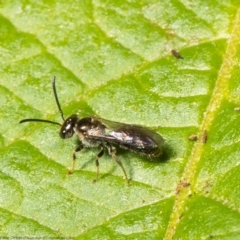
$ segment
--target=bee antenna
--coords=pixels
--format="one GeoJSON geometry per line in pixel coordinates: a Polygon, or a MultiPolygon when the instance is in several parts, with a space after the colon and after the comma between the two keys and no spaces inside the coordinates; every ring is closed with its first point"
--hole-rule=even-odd
{"type": "Polygon", "coordinates": [[[44,122],[58,125],[62,126],[60,123],[48,120],[40,119],[24,119],[22,120],[18,123],[31,122],[31,121],[34,122],[44,122]]]}
{"type": "Polygon", "coordinates": [[[54,76],[53,78],[52,85],[55,99],[60,113],[63,120],[64,122],[65,120],[63,114],[63,112],[60,105],[57,94],[55,83],[56,77],[54,76]]]}

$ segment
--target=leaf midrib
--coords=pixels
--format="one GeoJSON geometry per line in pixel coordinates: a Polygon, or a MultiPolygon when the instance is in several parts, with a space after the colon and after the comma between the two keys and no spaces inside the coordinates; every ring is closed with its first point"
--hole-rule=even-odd
{"type": "Polygon", "coordinates": [[[214,89],[201,124],[199,130],[199,137],[192,150],[181,178],[185,183],[191,183],[190,187],[186,188],[182,187],[176,197],[175,202],[173,206],[173,210],[167,227],[165,236],[164,238],[165,240],[172,239],[179,223],[184,210],[184,206],[187,200],[189,195],[196,191],[195,188],[196,182],[194,178],[196,173],[197,167],[201,157],[204,150],[204,143],[202,142],[202,138],[205,130],[209,130],[215,117],[218,110],[224,98],[228,97],[229,95],[228,87],[234,65],[235,58],[237,46],[240,38],[240,9],[238,9],[235,19],[233,22],[233,27],[228,39],[225,53],[222,64],[220,68],[214,89]]]}

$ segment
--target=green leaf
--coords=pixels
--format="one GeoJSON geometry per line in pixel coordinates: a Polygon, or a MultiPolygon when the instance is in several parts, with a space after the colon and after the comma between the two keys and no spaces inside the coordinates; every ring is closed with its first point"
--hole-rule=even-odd
{"type": "Polygon", "coordinates": [[[10,1],[0,1],[0,77],[0,237],[44,237],[88,239],[206,239],[215,237],[219,239],[239,239],[240,235],[240,168],[239,145],[240,139],[239,116],[240,96],[239,78],[240,46],[240,7],[238,1],[121,1],[87,0],[66,2],[60,1],[10,1]],[[79,111],[82,116],[96,115],[110,120],[132,124],[140,124],[153,129],[165,138],[162,157],[151,161],[146,157],[119,148],[117,154],[131,180],[131,186],[127,186],[123,173],[107,153],[100,160],[100,179],[94,185],[92,181],[96,176],[95,158],[99,149],[85,149],[78,153],[75,172],[69,176],[68,171],[72,164],[72,151],[76,145],[75,139],[60,140],[56,125],[30,122],[19,125],[20,120],[26,118],[41,118],[63,123],[52,93],[51,80],[56,75],[57,92],[65,117],[79,111]],[[184,59],[179,59],[170,53],[174,48],[184,59]],[[194,142],[188,139],[193,133],[199,138],[194,142]],[[203,141],[204,133],[207,133],[207,140],[203,141]]]}

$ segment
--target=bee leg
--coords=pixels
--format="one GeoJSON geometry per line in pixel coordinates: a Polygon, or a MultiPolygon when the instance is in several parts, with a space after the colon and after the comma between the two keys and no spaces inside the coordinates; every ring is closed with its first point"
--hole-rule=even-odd
{"type": "Polygon", "coordinates": [[[101,149],[99,153],[97,154],[96,159],[95,161],[97,170],[96,173],[96,179],[93,180],[93,184],[94,183],[98,180],[99,174],[99,158],[103,156],[104,152],[104,149],[102,145],[101,148],[101,149]]]}
{"type": "Polygon", "coordinates": [[[75,150],[74,149],[72,156],[73,154],[73,159],[72,168],[69,170],[68,171],[69,174],[72,174],[74,170],[76,159],[76,152],[77,152],[81,151],[84,147],[82,144],[78,146],[77,146],[75,150]]]}
{"type": "Polygon", "coordinates": [[[128,185],[130,185],[130,182],[128,178],[125,170],[120,160],[117,158],[116,153],[116,149],[109,144],[106,145],[106,146],[108,150],[109,153],[116,162],[121,168],[123,172],[128,185]]]}

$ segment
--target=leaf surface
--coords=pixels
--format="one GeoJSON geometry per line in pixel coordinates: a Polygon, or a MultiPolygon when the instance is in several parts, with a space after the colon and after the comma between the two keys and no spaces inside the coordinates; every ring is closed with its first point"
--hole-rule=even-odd
{"type": "Polygon", "coordinates": [[[239,69],[240,10],[238,1],[158,1],[154,0],[134,1],[106,1],[102,0],[65,2],[59,1],[10,1],[0,1],[0,61],[0,122],[0,237],[45,237],[88,239],[205,239],[215,237],[222,239],[238,239],[240,235],[240,188],[238,183],[240,179],[239,125],[240,117],[238,109],[240,104],[239,69]],[[72,163],[72,151],[76,145],[74,139],[63,140],[59,138],[58,129],[55,125],[40,123],[25,123],[19,126],[18,121],[25,118],[39,118],[62,122],[52,93],[51,78],[57,76],[57,92],[65,117],[80,111],[81,116],[96,115],[109,120],[132,124],[139,124],[153,129],[165,138],[164,153],[160,158],[152,161],[145,157],[119,148],[117,154],[131,180],[131,187],[127,186],[121,170],[107,153],[100,160],[100,180],[93,185],[92,181],[96,175],[95,159],[99,149],[85,149],[77,154],[76,170],[72,175],[66,174],[72,163]],[[174,49],[184,58],[179,60],[170,53],[174,49]],[[199,138],[194,142],[187,139],[193,134],[199,138]]]}

